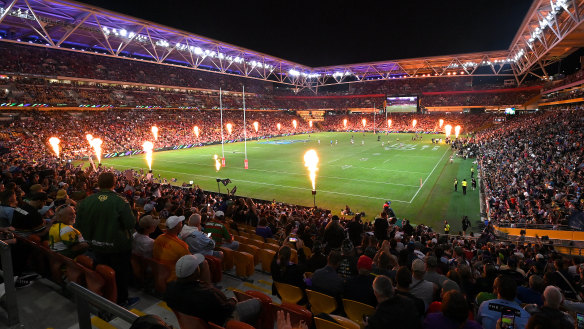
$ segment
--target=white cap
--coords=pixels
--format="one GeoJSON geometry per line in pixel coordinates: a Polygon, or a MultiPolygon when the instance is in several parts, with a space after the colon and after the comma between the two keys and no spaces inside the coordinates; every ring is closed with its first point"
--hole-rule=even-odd
{"type": "Polygon", "coordinates": [[[149,212],[153,211],[154,207],[154,205],[150,203],[147,204],[143,206],[145,207],[143,208],[145,212],[149,212]]]}
{"type": "Polygon", "coordinates": [[[544,256],[543,255],[538,253],[536,256],[536,259],[544,259],[544,256]]]}
{"type": "MultiPolygon", "coordinates": [[[[205,259],[204,255],[198,254],[190,254],[181,257],[177,262],[175,267],[176,273],[177,278],[184,278],[188,277],[194,273],[197,268],[205,259]]],[[[172,216],[175,217],[177,216],[172,216]]]]}
{"type": "Polygon", "coordinates": [[[224,212],[222,211],[217,211],[214,213],[214,217],[217,217],[215,218],[219,217],[224,216],[224,212]]]}
{"type": "Polygon", "coordinates": [[[184,221],[185,217],[183,216],[170,216],[166,221],[166,225],[168,229],[172,229],[180,222],[184,221]]]}

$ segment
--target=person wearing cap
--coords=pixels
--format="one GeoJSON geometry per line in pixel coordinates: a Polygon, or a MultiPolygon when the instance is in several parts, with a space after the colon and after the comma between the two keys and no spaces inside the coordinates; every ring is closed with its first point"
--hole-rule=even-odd
{"type": "Polygon", "coordinates": [[[159,223],[159,220],[150,215],[146,215],[141,217],[138,224],[136,228],[136,232],[133,236],[132,247],[132,253],[145,257],[152,258],[153,254],[154,239],[150,238],[149,234],[155,231],[159,223]]]}
{"type": "Polygon", "coordinates": [[[373,306],[376,306],[377,302],[372,286],[375,277],[371,273],[373,262],[371,258],[365,255],[361,255],[359,258],[357,263],[358,275],[349,279],[346,283],[344,289],[343,298],[349,299],[373,306]]]}
{"type": "Polygon", "coordinates": [[[56,194],[55,200],[54,202],[56,207],[57,207],[63,204],[67,204],[73,206],[74,208],[77,204],[74,200],[70,199],[65,189],[59,189],[56,194]]]}
{"type": "Polygon", "coordinates": [[[90,246],[95,255],[97,263],[107,265],[113,268],[115,272],[118,296],[117,304],[128,306],[137,302],[136,298],[128,299],[128,287],[131,274],[132,231],[135,227],[136,221],[128,201],[113,190],[116,185],[116,176],[110,172],[103,172],[98,177],[98,183],[99,191],[87,197],[78,205],[76,226],[90,246]]]}
{"type": "Polygon", "coordinates": [[[185,218],[184,216],[171,216],[167,218],[166,223],[167,231],[155,239],[153,249],[153,258],[166,265],[171,268],[171,274],[168,279],[169,282],[176,279],[176,275],[174,269],[177,261],[183,256],[190,254],[188,245],[178,237],[178,235],[182,228],[182,224],[185,218]]]}
{"type": "Polygon", "coordinates": [[[192,254],[199,253],[203,255],[207,255],[216,257],[222,259],[224,254],[220,251],[215,251],[215,241],[202,232],[201,221],[201,216],[198,214],[193,214],[188,218],[188,223],[184,225],[179,235],[180,239],[187,243],[189,250],[192,254]]]}
{"type": "Polygon", "coordinates": [[[211,237],[215,242],[215,244],[224,247],[228,248],[232,250],[237,250],[239,247],[239,242],[232,239],[230,234],[228,230],[222,222],[224,219],[224,213],[221,211],[216,211],[214,214],[213,219],[205,224],[204,233],[211,233],[211,237]]]}
{"type": "Polygon", "coordinates": [[[419,314],[412,300],[406,297],[396,294],[391,279],[383,275],[379,275],[374,280],[372,286],[374,293],[378,303],[374,314],[370,316],[364,321],[365,329],[384,329],[388,328],[397,329],[416,329],[421,328],[421,323],[420,319],[423,314],[419,314]]]}
{"type": "Polygon", "coordinates": [[[54,222],[49,231],[49,245],[50,249],[72,259],[79,255],[84,253],[89,247],[89,245],[78,230],[73,227],[75,223],[76,215],[75,209],[71,206],[64,204],[56,208],[54,222]]]}
{"type": "Polygon", "coordinates": [[[40,212],[48,198],[46,192],[34,192],[26,197],[20,205],[14,209],[12,224],[15,230],[15,233],[22,236],[27,236],[34,234],[43,237],[47,235],[51,222],[47,223],[43,218],[44,212],[42,215],[40,212]]]}
{"type": "Polygon", "coordinates": [[[176,263],[173,272],[176,273],[177,281],[170,282],[164,295],[163,299],[173,311],[200,318],[206,322],[211,322],[222,327],[229,318],[235,318],[248,323],[257,318],[261,309],[261,302],[256,298],[241,302],[237,302],[235,298],[227,298],[222,291],[216,288],[211,284],[201,280],[201,266],[205,259],[203,255],[199,254],[190,255],[190,254],[181,257],[176,263]]]}
{"type": "Polygon", "coordinates": [[[415,259],[412,263],[412,282],[409,288],[411,294],[419,298],[423,301],[425,306],[426,311],[433,300],[433,298],[437,291],[437,286],[433,283],[424,279],[426,271],[426,264],[420,259],[415,259]]]}

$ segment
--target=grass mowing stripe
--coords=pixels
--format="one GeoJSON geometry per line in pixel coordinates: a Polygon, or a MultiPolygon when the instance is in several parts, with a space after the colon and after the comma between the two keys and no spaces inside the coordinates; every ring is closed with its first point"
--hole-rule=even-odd
{"type": "Polygon", "coordinates": [[[422,183],[421,185],[410,201],[411,204],[415,198],[418,194],[420,190],[421,190],[425,183],[435,170],[437,167],[442,161],[444,157],[448,151],[448,148],[444,153],[442,157],[440,159],[436,164],[430,173],[422,183]]]}
{"type": "MultiPolygon", "coordinates": [[[[244,180],[239,179],[236,181],[252,184],[264,185],[269,186],[280,187],[290,189],[297,189],[301,190],[310,191],[312,190],[309,188],[305,188],[285,185],[266,183],[261,182],[244,180]]],[[[323,190],[319,190],[319,192],[349,196],[371,199],[380,200],[385,200],[388,198],[382,198],[362,195],[354,194],[332,191],[323,190]]],[[[217,176],[210,176],[183,172],[164,170],[158,169],[155,171],[172,173],[179,174],[183,174],[192,176],[210,178],[215,179],[217,176]]],[[[407,203],[411,203],[407,201],[399,200],[392,199],[392,202],[407,203]]],[[[129,168],[135,168],[131,166],[117,164],[116,166],[124,167],[129,168]]]]}
{"type": "MultiPolygon", "coordinates": [[[[319,178],[335,179],[353,181],[358,182],[362,182],[376,184],[393,185],[398,186],[415,187],[419,187],[416,185],[412,185],[397,183],[385,182],[366,180],[347,178],[342,177],[330,176],[319,175],[319,178]]],[[[259,169],[250,168],[246,169],[239,167],[228,167],[232,169],[244,171],[257,171],[261,172],[281,174],[302,176],[306,176],[306,172],[298,173],[294,173],[288,172],[259,169]]],[[[201,163],[195,162],[183,162],[157,159],[156,162],[164,162],[178,164],[195,164],[201,166],[213,167],[214,169],[214,164],[201,163]]]]}

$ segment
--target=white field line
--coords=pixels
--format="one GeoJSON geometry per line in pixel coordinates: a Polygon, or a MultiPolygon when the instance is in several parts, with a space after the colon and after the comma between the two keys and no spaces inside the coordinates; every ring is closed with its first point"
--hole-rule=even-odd
{"type": "MultiPolygon", "coordinates": [[[[305,188],[276,184],[266,183],[254,181],[250,181],[238,179],[237,181],[246,183],[262,185],[278,187],[289,189],[297,189],[301,190],[310,191],[310,188],[305,188]]],[[[378,200],[387,200],[387,198],[383,198],[354,194],[323,190],[317,190],[320,192],[347,196],[378,200]]],[[[211,176],[195,174],[182,172],[163,170],[157,170],[155,171],[187,175],[216,179],[216,176],[211,176]]],[[[411,203],[410,202],[399,200],[392,199],[391,198],[392,202],[411,203]]],[[[116,165],[120,167],[134,168],[134,166],[120,165],[116,165]]]]}
{"type": "Polygon", "coordinates": [[[437,167],[441,162],[444,157],[449,150],[448,147],[440,159],[436,164],[430,173],[422,183],[412,198],[409,203],[411,204],[415,198],[418,194],[421,189],[425,184],[426,182],[433,173],[437,167]]]}
{"type": "MultiPolygon", "coordinates": [[[[317,177],[323,178],[336,179],[367,183],[375,184],[390,185],[410,187],[418,187],[418,185],[413,185],[396,183],[375,181],[358,179],[347,178],[334,176],[326,176],[320,175],[317,177]]],[[[256,171],[270,173],[282,174],[287,175],[306,176],[306,173],[293,173],[281,171],[277,171],[260,169],[254,169],[252,168],[246,169],[239,167],[226,167],[229,169],[234,169],[244,171],[256,171]]],[[[181,162],[166,160],[157,159],[156,162],[164,162],[178,164],[193,164],[201,166],[214,167],[214,164],[207,164],[192,162],[181,162]]]]}

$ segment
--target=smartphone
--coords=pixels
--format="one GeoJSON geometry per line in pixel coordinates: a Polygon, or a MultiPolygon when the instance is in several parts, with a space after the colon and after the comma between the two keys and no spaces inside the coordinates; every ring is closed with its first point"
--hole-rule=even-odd
{"type": "Polygon", "coordinates": [[[584,329],[584,314],[580,313],[577,313],[576,315],[577,325],[577,329],[584,329]]]}
{"type": "Polygon", "coordinates": [[[515,310],[511,309],[504,309],[501,313],[501,328],[504,329],[514,329],[515,310]]]}
{"type": "Polygon", "coordinates": [[[211,237],[212,233],[210,232],[206,234],[208,235],[206,236],[211,237]]]}
{"type": "Polygon", "coordinates": [[[289,239],[289,243],[290,242],[294,243],[297,242],[297,238],[293,237],[290,237],[289,239]]]}

